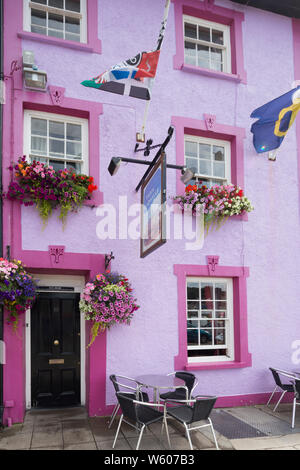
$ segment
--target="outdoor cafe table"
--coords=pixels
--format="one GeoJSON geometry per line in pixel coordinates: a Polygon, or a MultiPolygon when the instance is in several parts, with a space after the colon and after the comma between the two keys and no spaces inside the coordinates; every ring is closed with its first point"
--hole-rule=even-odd
{"type": "Polygon", "coordinates": [[[184,388],[186,391],[186,396],[188,400],[188,389],[186,386],[184,381],[174,375],[152,374],[145,374],[147,375],[142,375],[135,377],[136,382],[141,386],[139,388],[145,387],[148,388],[152,388],[154,391],[154,402],[157,403],[159,402],[159,390],[167,390],[179,388],[184,388]]]}

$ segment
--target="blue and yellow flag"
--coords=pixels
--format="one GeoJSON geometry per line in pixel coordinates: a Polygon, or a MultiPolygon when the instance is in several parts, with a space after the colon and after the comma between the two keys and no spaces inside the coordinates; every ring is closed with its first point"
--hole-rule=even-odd
{"type": "Polygon", "coordinates": [[[289,129],[292,125],[300,108],[300,85],[298,87],[279,97],[269,102],[253,111],[250,117],[259,119],[251,126],[251,131],[253,134],[253,144],[258,154],[259,153],[268,152],[278,148],[282,142],[289,129]]]}

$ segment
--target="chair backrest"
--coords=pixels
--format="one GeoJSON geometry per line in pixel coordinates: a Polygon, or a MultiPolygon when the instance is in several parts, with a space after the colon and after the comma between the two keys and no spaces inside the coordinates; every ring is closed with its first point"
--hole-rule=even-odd
{"type": "Polygon", "coordinates": [[[191,373],[183,371],[179,371],[175,373],[175,375],[176,377],[181,379],[184,380],[185,383],[187,388],[188,388],[189,396],[190,396],[194,384],[196,379],[195,375],[191,373]]]}
{"type": "Polygon", "coordinates": [[[120,391],[120,389],[116,379],[116,376],[114,375],[110,375],[110,377],[109,377],[112,382],[113,385],[116,393],[120,391]]]}
{"type": "Polygon", "coordinates": [[[212,410],[217,399],[218,398],[213,396],[207,397],[196,396],[194,400],[195,400],[193,407],[193,414],[190,423],[208,419],[209,416],[212,410]]]}
{"type": "Polygon", "coordinates": [[[296,398],[299,399],[300,399],[300,380],[295,380],[294,383],[294,387],[296,394],[296,398]]]}
{"type": "Polygon", "coordinates": [[[116,395],[122,411],[122,414],[126,417],[135,422],[137,422],[137,415],[136,406],[133,398],[130,398],[123,395],[122,392],[117,392],[116,395]]]}
{"type": "Polygon", "coordinates": [[[117,375],[113,374],[114,375],[110,375],[110,379],[112,382],[116,392],[124,391],[130,391],[134,392],[136,391],[138,386],[137,382],[133,379],[129,377],[117,375]]]}
{"type": "Polygon", "coordinates": [[[282,382],[280,378],[279,374],[276,369],[272,368],[269,368],[273,376],[275,382],[277,386],[281,387],[282,386],[282,382]]]}

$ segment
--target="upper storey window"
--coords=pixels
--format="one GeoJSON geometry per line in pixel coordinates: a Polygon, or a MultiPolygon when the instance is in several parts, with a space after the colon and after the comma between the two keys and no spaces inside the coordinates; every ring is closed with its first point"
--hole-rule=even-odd
{"type": "Polygon", "coordinates": [[[27,12],[27,16],[25,17],[26,27],[25,29],[34,33],[63,39],[71,41],[82,42],[87,42],[87,37],[86,24],[87,20],[86,9],[86,0],[26,0],[28,5],[27,12]]]}
{"type": "Polygon", "coordinates": [[[184,62],[185,64],[213,70],[223,72],[231,73],[230,33],[229,26],[208,21],[185,15],[183,16],[184,38],[184,62]]]}

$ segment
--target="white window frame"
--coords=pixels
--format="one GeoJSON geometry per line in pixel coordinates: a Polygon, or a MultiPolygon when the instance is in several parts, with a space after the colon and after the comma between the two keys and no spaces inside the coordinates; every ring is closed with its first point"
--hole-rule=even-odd
{"type": "MultiPolygon", "coordinates": [[[[80,173],[88,175],[89,173],[89,154],[88,150],[89,148],[88,144],[89,140],[88,133],[88,120],[71,116],[36,111],[34,110],[25,110],[24,113],[24,154],[29,162],[30,162],[34,159],[38,160],[38,156],[32,154],[32,158],[30,153],[31,147],[31,118],[44,119],[73,124],[80,124],[82,127],[82,160],[74,159],[73,161],[78,163],[82,163],[80,173]]],[[[47,156],[47,157],[41,155],[41,158],[46,158],[55,160],[60,161],[66,161],[62,159],[47,156]]],[[[49,139],[47,136],[47,153],[49,156],[49,139]]],[[[70,157],[68,160],[72,161],[70,157]]]]}
{"type": "MultiPolygon", "coordinates": [[[[225,320],[226,330],[226,345],[221,345],[217,346],[213,345],[191,346],[187,345],[187,350],[197,350],[201,349],[206,350],[210,349],[213,351],[217,349],[227,349],[227,355],[213,356],[202,356],[188,357],[188,363],[213,362],[221,362],[234,361],[234,326],[233,303],[233,282],[232,278],[203,277],[197,277],[186,277],[186,319],[188,319],[188,307],[187,288],[188,282],[193,282],[222,283],[226,283],[227,287],[227,316],[225,320]]],[[[201,290],[199,285],[200,293],[200,298],[201,296],[201,290]]],[[[201,298],[198,300],[201,302],[201,298]]],[[[186,329],[186,335],[187,333],[187,327],[186,329]]]]}
{"type": "MultiPolygon", "coordinates": [[[[229,141],[225,141],[217,139],[213,139],[191,135],[185,134],[184,137],[184,148],[186,141],[209,145],[214,146],[220,146],[224,147],[225,174],[224,178],[211,175],[210,176],[198,173],[194,174],[197,181],[206,180],[219,180],[221,185],[225,184],[230,184],[231,180],[231,145],[229,141]]],[[[185,155],[185,147],[184,149],[184,160],[186,165],[186,157],[193,158],[185,155]]]]}
{"type": "MultiPolygon", "coordinates": [[[[31,8],[60,15],[65,17],[71,17],[80,19],[80,43],[87,43],[87,0],[80,0],[80,6],[81,10],[80,13],[75,12],[64,9],[49,7],[46,5],[35,3],[28,0],[23,0],[23,25],[24,31],[31,32],[31,8]]],[[[47,34],[43,35],[42,33],[41,35],[51,38],[65,40],[65,39],[52,36],[48,36],[48,25],[46,29],[47,34]]],[[[66,39],[72,41],[72,39],[66,39]]],[[[75,43],[78,41],[74,41],[75,43]]]]}
{"type": "MultiPolygon", "coordinates": [[[[222,72],[228,73],[232,73],[231,60],[231,51],[230,30],[230,26],[194,17],[186,15],[183,15],[183,42],[187,41],[201,45],[216,48],[221,50],[224,52],[223,57],[223,68],[222,72]],[[202,40],[190,38],[186,37],[184,29],[185,22],[198,26],[201,26],[223,32],[224,44],[222,45],[202,40]]],[[[211,67],[207,68],[212,71],[219,72],[211,67]]],[[[195,67],[202,67],[197,65],[198,60],[196,55],[196,63],[195,67]]],[[[184,50],[184,58],[185,56],[185,44],[183,44],[184,50]]]]}

